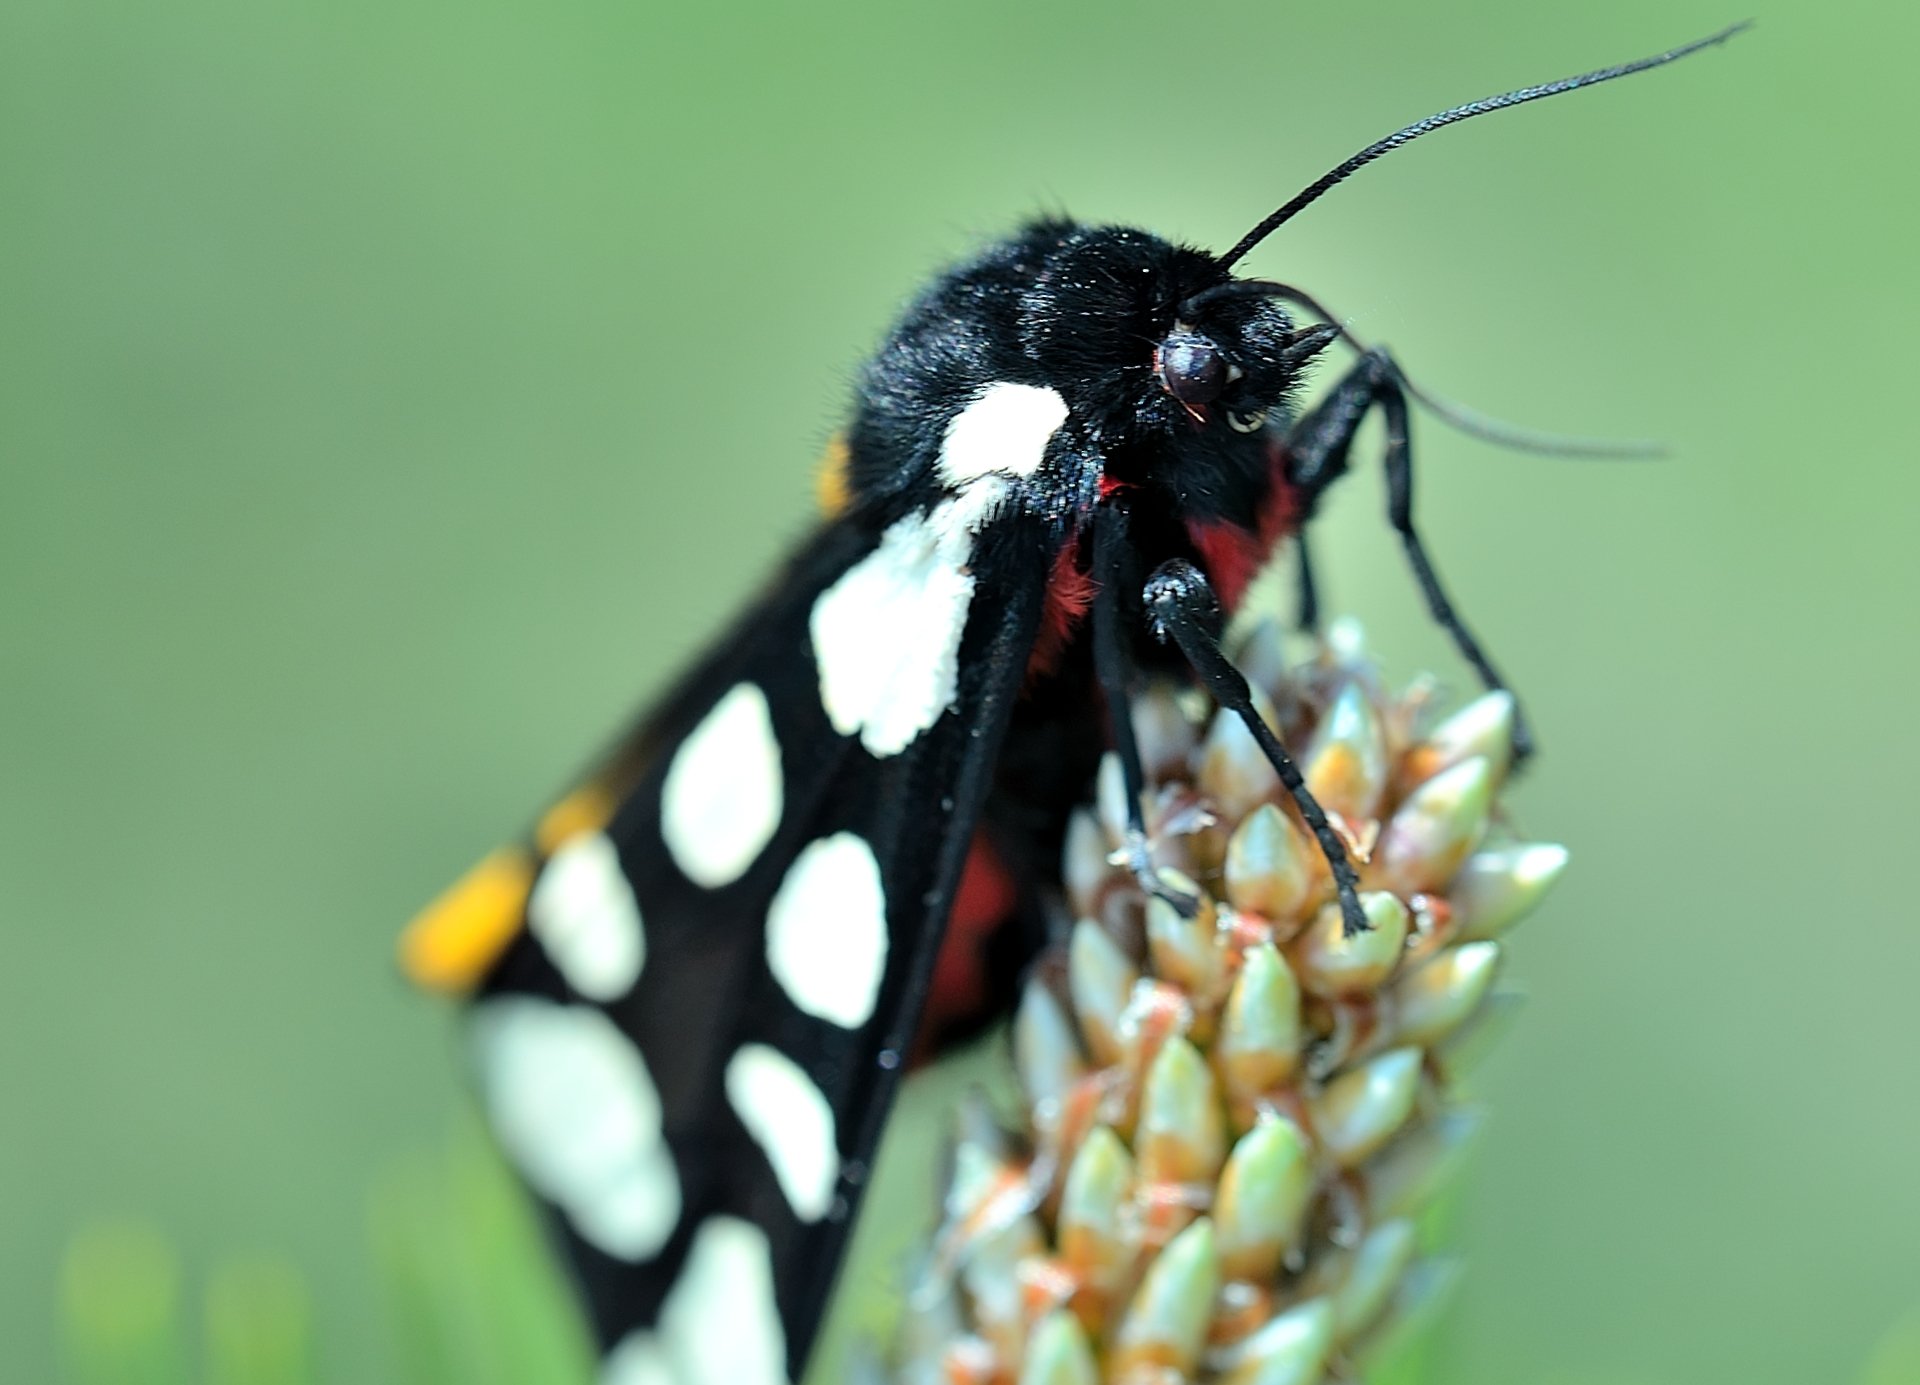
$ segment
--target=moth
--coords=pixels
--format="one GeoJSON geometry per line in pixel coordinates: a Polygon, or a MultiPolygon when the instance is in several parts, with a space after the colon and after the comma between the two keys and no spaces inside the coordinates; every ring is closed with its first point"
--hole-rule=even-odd
{"type": "Polygon", "coordinates": [[[1316,619],[1307,535],[1326,490],[1349,469],[1357,427],[1376,410],[1384,421],[1388,514],[1432,614],[1489,688],[1504,681],[1446,594],[1415,525],[1409,405],[1425,400],[1387,351],[1358,341],[1303,290],[1236,271],[1269,234],[1366,164],[1445,125],[1663,65],[1732,36],[1733,29],[1659,55],[1454,107],[1369,144],[1264,218],[1222,255],[1132,229],[1038,220],[930,281],[867,363],[824,479],[825,517],[755,602],[591,773],[421,915],[403,938],[403,964],[423,984],[464,994],[481,1098],[499,1144],[545,1207],[569,1258],[613,1385],[775,1385],[802,1377],[892,1097],[916,1047],[1007,997],[1056,886],[1064,824],[1109,749],[1120,764],[1130,813],[1123,863],[1175,908],[1192,902],[1157,872],[1140,812],[1141,760],[1128,695],[1146,671],[1184,677],[1242,718],[1323,851],[1348,929],[1364,928],[1346,841],[1313,797],[1222,647],[1222,623],[1278,548],[1294,548],[1304,626],[1316,619]],[[1302,401],[1309,367],[1342,339],[1358,357],[1313,403],[1302,401]]]}

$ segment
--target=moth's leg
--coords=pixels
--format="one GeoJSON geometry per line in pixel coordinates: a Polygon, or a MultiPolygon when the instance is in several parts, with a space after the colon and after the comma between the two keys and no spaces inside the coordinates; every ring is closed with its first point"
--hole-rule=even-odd
{"type": "MultiPolygon", "coordinates": [[[[1377,348],[1365,352],[1353,369],[1334,386],[1320,403],[1299,418],[1287,436],[1291,480],[1302,490],[1309,512],[1323,487],[1346,470],[1351,443],[1370,406],[1379,406],[1386,429],[1385,463],[1389,520],[1398,534],[1431,616],[1444,630],[1487,688],[1512,692],[1505,679],[1451,602],[1413,521],[1413,475],[1406,396],[1397,366],[1385,351],[1377,348]]],[[[1528,724],[1516,698],[1512,746],[1516,763],[1530,756],[1534,747],[1528,724]]]]}
{"type": "Polygon", "coordinates": [[[1392,362],[1383,352],[1369,351],[1312,406],[1294,420],[1285,437],[1284,448],[1288,456],[1288,479],[1299,492],[1307,514],[1311,515],[1323,490],[1347,470],[1350,450],[1357,431],[1376,400],[1381,381],[1393,372],[1392,362]]]}
{"type": "MultiPolygon", "coordinates": [[[[1403,547],[1434,620],[1449,634],[1459,651],[1489,689],[1512,692],[1504,678],[1452,604],[1416,530],[1413,518],[1413,472],[1406,397],[1393,364],[1381,353],[1387,373],[1379,388],[1378,397],[1386,427],[1385,465],[1390,522],[1401,537],[1403,547]]],[[[1515,764],[1526,761],[1535,747],[1530,728],[1516,696],[1513,706],[1512,749],[1515,764]]]]}
{"type": "Polygon", "coordinates": [[[1127,867],[1145,894],[1163,899],[1186,917],[1193,915],[1199,900],[1163,882],[1153,861],[1142,809],[1145,780],[1132,714],[1133,665],[1127,645],[1128,631],[1118,603],[1126,589],[1128,548],[1125,511],[1111,504],[1096,511],[1094,527],[1094,576],[1098,585],[1093,606],[1093,649],[1096,674],[1108,712],[1115,752],[1121,767],[1126,813],[1124,852],[1127,867]]]}
{"type": "Polygon", "coordinates": [[[1308,541],[1307,530],[1303,525],[1294,536],[1298,570],[1296,594],[1296,629],[1304,634],[1317,635],[1319,631],[1319,607],[1317,583],[1308,541]]]}
{"type": "Polygon", "coordinates": [[[1293,799],[1324,854],[1335,880],[1346,936],[1370,928],[1357,896],[1358,878],[1344,844],[1309,789],[1289,752],[1255,709],[1247,680],[1226,656],[1221,647],[1221,610],[1206,577],[1189,562],[1174,559],[1158,568],[1145,585],[1146,612],[1158,637],[1174,641],[1213,700],[1239,716],[1293,799]]]}

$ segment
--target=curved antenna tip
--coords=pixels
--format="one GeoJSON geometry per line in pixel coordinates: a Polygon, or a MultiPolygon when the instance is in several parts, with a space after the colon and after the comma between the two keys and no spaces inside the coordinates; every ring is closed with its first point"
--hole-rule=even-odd
{"type": "Polygon", "coordinates": [[[1710,35],[1651,56],[1469,102],[1423,118],[1365,147],[1320,177],[1257,224],[1219,259],[1222,269],[1231,267],[1288,220],[1366,165],[1427,134],[1463,120],[1588,87],[1666,65],[1707,48],[1722,44],[1755,24],[1747,18],[1710,35]]]}

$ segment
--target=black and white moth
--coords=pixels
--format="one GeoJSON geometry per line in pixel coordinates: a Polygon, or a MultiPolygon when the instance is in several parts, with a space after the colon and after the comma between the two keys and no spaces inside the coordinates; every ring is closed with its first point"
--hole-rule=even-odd
{"type": "Polygon", "coordinates": [[[592,774],[551,808],[521,843],[495,853],[418,918],[403,941],[404,964],[424,984],[467,993],[481,1096],[500,1145],[552,1215],[602,1347],[606,1385],[776,1385],[801,1379],[891,1098],[912,1052],[1008,995],[1053,891],[1066,818],[1109,748],[1122,768],[1131,819],[1124,857],[1145,888],[1179,906],[1190,902],[1156,873],[1139,813],[1141,768],[1127,693],[1146,668],[1188,677],[1242,717],[1323,848],[1349,928],[1364,928],[1346,848],[1220,648],[1220,623],[1279,544],[1297,549],[1303,625],[1315,621],[1306,529],[1369,412],[1383,415],[1390,518],[1432,612],[1488,687],[1502,680],[1445,595],[1414,526],[1408,412],[1420,396],[1387,352],[1355,342],[1307,293],[1233,270],[1274,229],[1368,162],[1442,125],[1661,65],[1730,37],[1734,29],[1656,56],[1456,107],[1370,144],[1265,218],[1222,256],[1136,230],[1040,220],[931,281],[867,364],[827,477],[828,515],[739,621],[592,774]],[[1343,337],[1359,358],[1311,407],[1295,407],[1310,362],[1343,337]]]}

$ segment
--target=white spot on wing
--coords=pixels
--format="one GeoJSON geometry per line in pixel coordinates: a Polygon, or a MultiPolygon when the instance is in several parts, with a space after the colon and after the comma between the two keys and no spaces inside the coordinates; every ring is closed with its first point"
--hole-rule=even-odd
{"type": "Polygon", "coordinates": [[[636,1329],[625,1336],[608,1354],[603,1362],[600,1374],[601,1385],[678,1385],[671,1373],[664,1353],[654,1333],[644,1329],[636,1329]]]}
{"type": "Polygon", "coordinates": [[[680,1208],[679,1182],[671,1156],[663,1142],[635,1158],[634,1162],[583,1198],[577,1198],[568,1217],[583,1238],[615,1257],[638,1261],[655,1256],[671,1233],[680,1208]]]}
{"type": "Polygon", "coordinates": [[[663,783],[661,829],[666,846],[683,875],[704,888],[717,889],[733,883],[749,869],[778,827],[783,801],[781,757],[765,695],[756,684],[743,681],[725,694],[678,748],[663,783]]]}
{"type": "Polygon", "coordinates": [[[610,840],[602,833],[590,833],[566,843],[549,860],[531,894],[527,910],[528,926],[570,986],[585,997],[605,1003],[630,992],[641,972],[646,952],[640,910],[610,840]]]}
{"type": "Polygon", "coordinates": [[[881,758],[904,750],[954,703],[957,687],[957,658],[976,581],[970,570],[974,537],[1005,499],[1005,482],[995,476],[974,481],[965,492],[927,511],[908,515],[888,527],[875,551],[848,570],[814,602],[810,628],[824,708],[833,727],[843,735],[858,734],[868,752],[881,758]]]}
{"type": "Polygon", "coordinates": [[[639,1052],[606,1016],[590,1007],[561,1005],[525,995],[489,999],[476,1007],[472,1031],[483,1100],[499,1143],[532,1187],[559,1208],[582,1237],[610,1255],[636,1262],[656,1255],[672,1233],[681,1209],[680,1187],[673,1161],[661,1136],[661,1103],[639,1052]]]}
{"type": "Polygon", "coordinates": [[[787,1385],[785,1336],[774,1298],[770,1248],[764,1232],[750,1222],[717,1215],[703,1222],[696,1234],[681,1274],[662,1306],[659,1334],[673,1368],[675,1385],[787,1385]]]}
{"type": "Polygon", "coordinates": [[[889,948],[884,895],[878,864],[869,845],[854,833],[840,832],[809,844],[798,854],[769,907],[767,918],[767,958],[770,970],[797,1007],[849,1030],[860,1027],[872,1016],[889,948]]]}
{"type": "Polygon", "coordinates": [[[940,476],[950,489],[960,489],[979,477],[993,473],[1028,477],[1040,468],[1048,442],[1068,416],[1068,405],[1055,389],[1002,382],[992,384],[949,421],[937,465],[940,476]]]}
{"type": "Polygon", "coordinates": [[[830,1208],[840,1167],[833,1112],[825,1096],[799,1065],[769,1045],[744,1044],[729,1061],[725,1076],[726,1095],[736,1114],[766,1154],[794,1214],[805,1222],[817,1222],[830,1208]]]}

